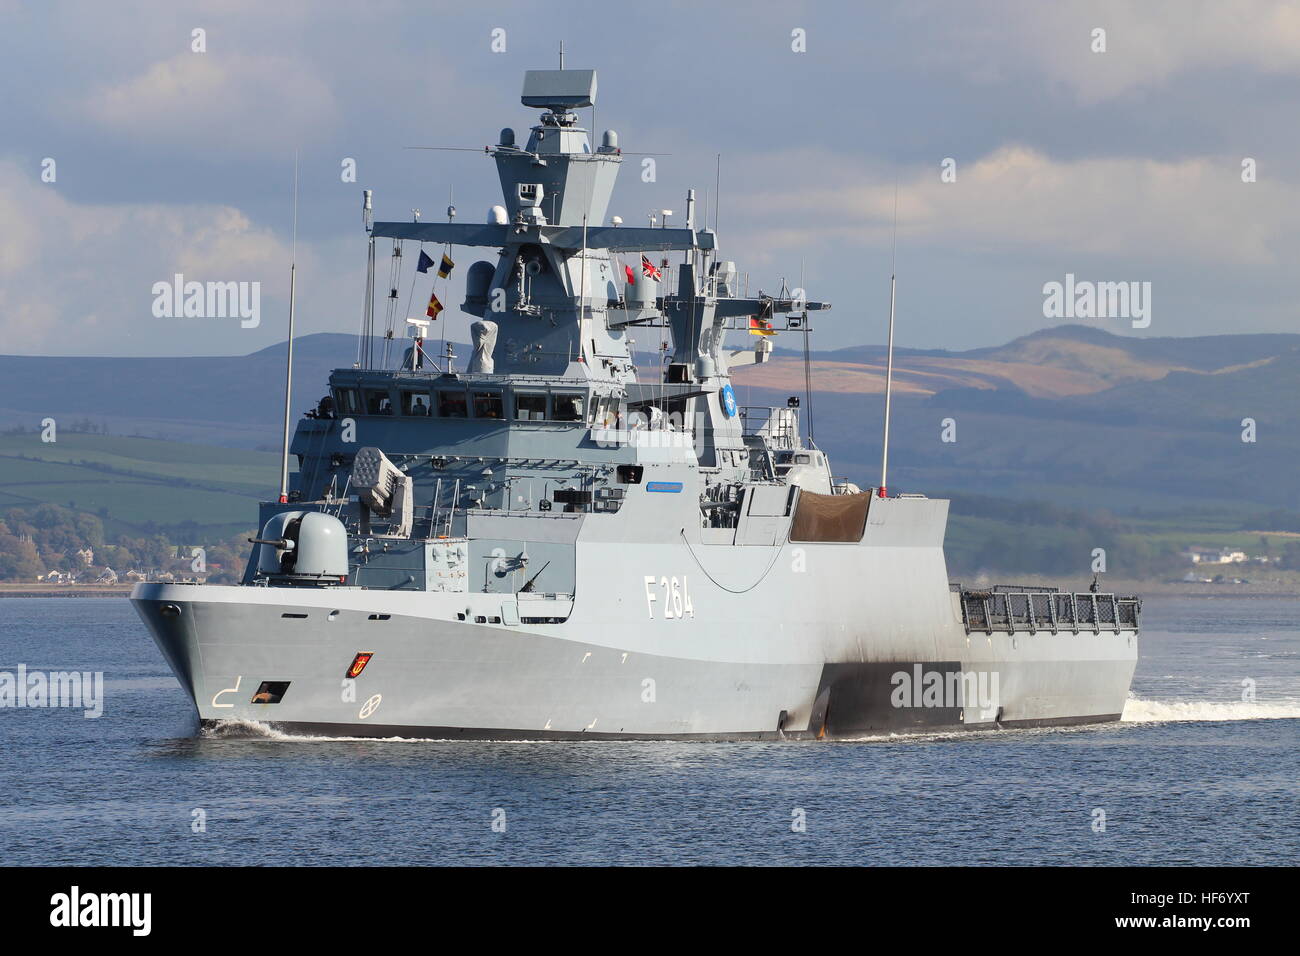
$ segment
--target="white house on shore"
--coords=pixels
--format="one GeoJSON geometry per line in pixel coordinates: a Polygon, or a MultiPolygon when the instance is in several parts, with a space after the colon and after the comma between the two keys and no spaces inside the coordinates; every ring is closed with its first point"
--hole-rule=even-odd
{"type": "Polygon", "coordinates": [[[1248,559],[1247,554],[1243,551],[1220,548],[1209,548],[1191,547],[1182,554],[1193,564],[1222,564],[1245,563],[1248,559]]]}

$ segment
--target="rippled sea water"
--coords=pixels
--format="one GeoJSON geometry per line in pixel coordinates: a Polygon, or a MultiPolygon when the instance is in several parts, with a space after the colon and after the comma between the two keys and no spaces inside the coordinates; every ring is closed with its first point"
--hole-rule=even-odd
{"type": "Polygon", "coordinates": [[[1139,667],[1123,723],[1084,728],[881,738],[853,742],[699,743],[347,741],[287,737],[247,724],[200,735],[190,704],[125,599],[0,599],[0,670],[89,670],[106,674],[105,715],[92,721],[71,710],[0,709],[0,856],[9,864],[875,864],[1293,864],[1300,860],[1300,599],[1270,598],[1152,598],[1145,603],[1139,667]],[[204,810],[207,832],[192,831],[195,808],[204,810]],[[1243,700],[1244,680],[1253,682],[1255,701],[1243,700]],[[1096,832],[1097,809],[1105,812],[1105,832],[1096,832]],[[505,833],[491,825],[504,811],[505,833]],[[800,810],[807,827],[791,828],[800,810]]]}

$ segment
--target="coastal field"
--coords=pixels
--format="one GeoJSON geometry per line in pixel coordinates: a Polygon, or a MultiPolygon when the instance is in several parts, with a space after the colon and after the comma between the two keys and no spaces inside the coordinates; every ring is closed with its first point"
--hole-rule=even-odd
{"type": "Polygon", "coordinates": [[[256,524],[256,503],[275,493],[280,456],[270,452],[214,447],[147,438],[70,432],[59,430],[56,442],[45,443],[37,432],[0,434],[0,515],[13,508],[28,508],[49,503],[96,515],[103,521],[106,533],[157,533],[182,527],[224,537],[256,524]]]}

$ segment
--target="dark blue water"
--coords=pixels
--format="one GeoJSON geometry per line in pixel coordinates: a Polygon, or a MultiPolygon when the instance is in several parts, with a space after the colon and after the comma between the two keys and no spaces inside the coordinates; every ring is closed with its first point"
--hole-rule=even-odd
{"type": "Polygon", "coordinates": [[[427,864],[450,863],[784,864],[1293,864],[1300,860],[1300,603],[1294,599],[1148,599],[1137,678],[1125,723],[1095,728],[901,738],[845,743],[510,743],[332,741],[264,736],[199,736],[191,707],[125,599],[0,599],[0,670],[101,670],[107,682],[104,716],[94,720],[68,709],[0,709],[0,859],[9,864],[427,864]],[[191,831],[196,807],[206,814],[206,832],[191,831]],[[1254,681],[1256,701],[1242,701],[1242,680],[1254,681]],[[504,811],[505,832],[493,832],[493,811],[504,811]],[[796,810],[803,810],[806,830],[792,830],[796,810]],[[1105,812],[1105,832],[1094,831],[1097,808],[1105,812]]]}

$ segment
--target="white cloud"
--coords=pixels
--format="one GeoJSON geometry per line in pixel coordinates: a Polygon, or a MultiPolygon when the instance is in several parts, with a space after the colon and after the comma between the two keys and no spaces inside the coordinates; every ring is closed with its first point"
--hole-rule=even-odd
{"type": "Polygon", "coordinates": [[[914,18],[941,32],[928,46],[946,64],[958,63],[975,82],[1005,81],[1007,63],[1031,62],[1047,81],[1064,84],[1083,102],[1108,101],[1131,91],[1162,86],[1183,73],[1242,66],[1254,72],[1300,76],[1300,6],[1284,0],[1091,0],[1086,3],[1052,3],[1030,2],[933,5],[909,11],[914,18]],[[1099,54],[1091,50],[1092,29],[1106,30],[1107,51],[1099,54]]]}
{"type": "Polygon", "coordinates": [[[315,140],[327,135],[338,122],[338,110],[330,86],[312,69],[310,58],[240,53],[231,54],[182,52],[128,79],[100,85],[86,95],[79,108],[87,118],[106,129],[138,139],[202,147],[222,151],[257,148],[315,140]]]}
{"type": "MultiPolygon", "coordinates": [[[[919,238],[940,244],[1031,249],[1041,253],[1122,256],[1139,263],[1180,259],[1242,265],[1273,265],[1294,259],[1300,210],[1300,187],[1266,176],[1253,185],[1241,182],[1240,157],[1203,157],[1171,162],[1124,157],[1057,160],[1029,148],[1009,145],[979,159],[958,159],[956,183],[940,183],[938,162],[925,174],[913,174],[898,186],[899,231],[909,242],[919,238]]],[[[887,239],[893,222],[894,186],[887,173],[828,156],[798,153],[756,161],[747,178],[759,183],[807,181],[789,170],[818,168],[818,186],[757,193],[747,224],[762,230],[764,223],[796,223],[762,233],[767,244],[780,247],[827,237],[875,241],[887,239]]]]}
{"type": "MultiPolygon", "coordinates": [[[[5,352],[59,351],[92,352],[185,352],[188,339],[237,334],[239,320],[198,320],[206,326],[152,318],[152,283],[169,280],[177,271],[196,281],[261,281],[265,311],[267,296],[283,296],[290,251],[269,229],[255,224],[237,208],[208,204],[81,204],[67,199],[57,184],[41,183],[38,173],[11,161],[0,161],[0,341],[5,352]],[[116,347],[124,338],[131,341],[125,349],[116,347]]],[[[249,339],[233,337],[232,353],[256,347],[249,339]]],[[[299,261],[314,270],[314,255],[300,243],[299,261]]]]}

